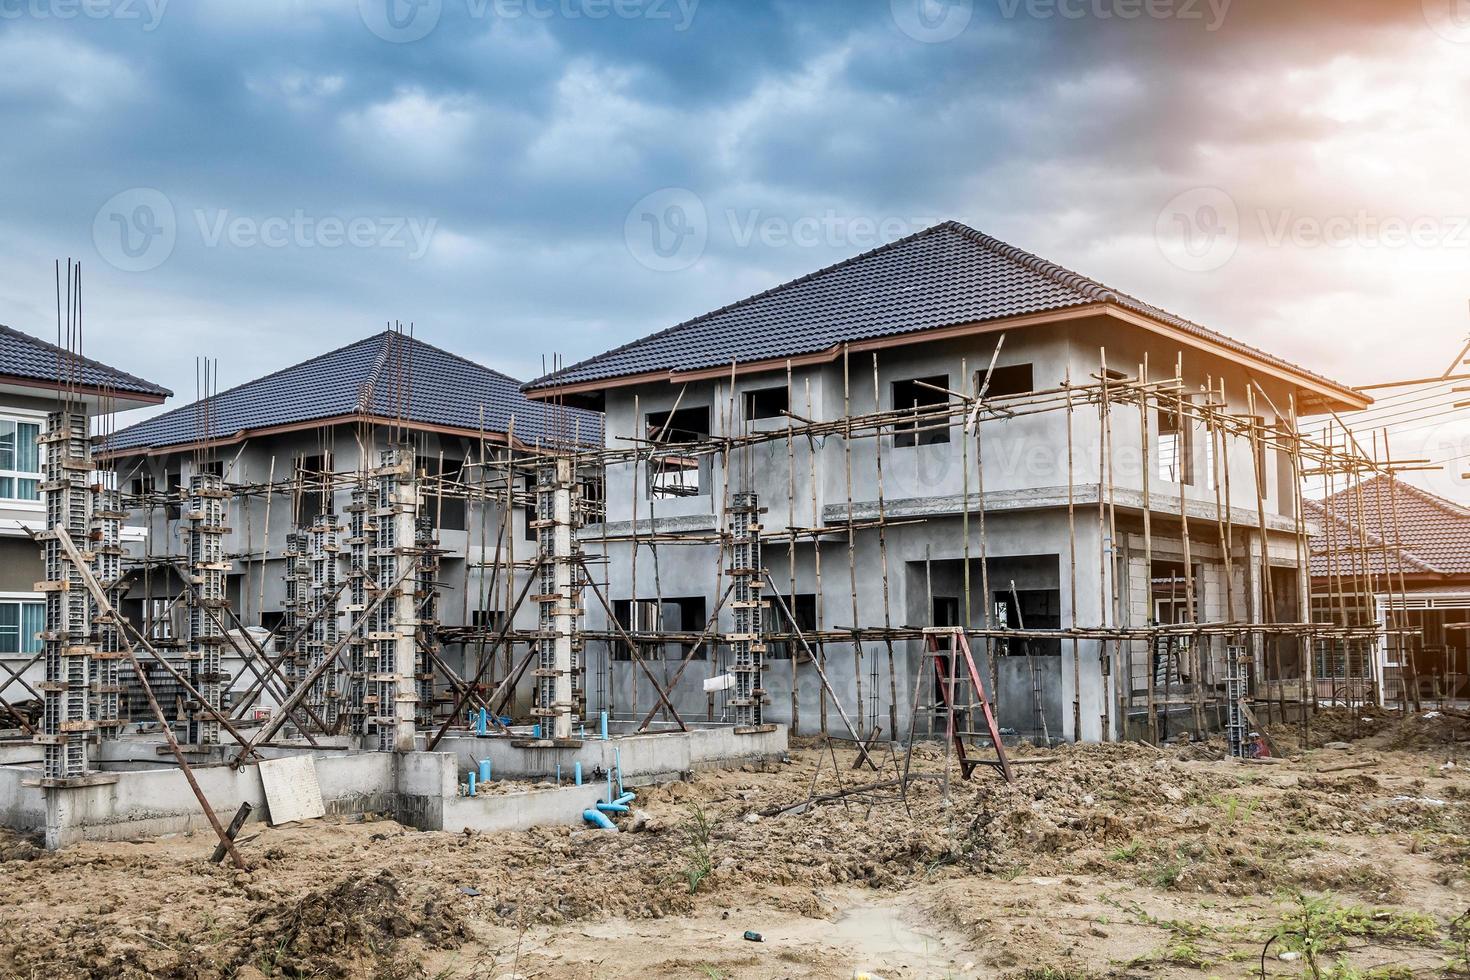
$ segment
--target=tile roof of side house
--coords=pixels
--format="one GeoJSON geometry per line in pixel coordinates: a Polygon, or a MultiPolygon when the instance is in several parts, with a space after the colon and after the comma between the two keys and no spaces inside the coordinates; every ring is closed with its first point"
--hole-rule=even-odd
{"type": "Polygon", "coordinates": [[[60,374],[66,373],[82,387],[111,390],[161,399],[171,396],[172,392],[161,386],[86,357],[74,358],[56,345],[0,324],[0,377],[36,381],[54,385],[60,374]],[[58,356],[72,358],[71,362],[59,368],[58,356]]]}
{"type": "Polygon", "coordinates": [[[655,372],[696,370],[819,353],[845,343],[1107,303],[1256,361],[1310,379],[1339,396],[1365,405],[1368,401],[1358,392],[1177,316],[951,220],[531,381],[527,389],[532,392],[655,372]]]}
{"type": "Polygon", "coordinates": [[[1361,484],[1361,510],[1358,490],[1351,488],[1337,492],[1325,501],[1306,500],[1306,517],[1321,524],[1324,531],[1311,539],[1311,569],[1313,577],[1367,575],[1399,574],[1401,562],[1405,577],[1470,577],[1470,509],[1395,479],[1391,491],[1389,478],[1380,476],[1361,484]],[[1366,564],[1359,529],[1367,543],[1366,564]]]}
{"type": "MultiPolygon", "coordinates": [[[[395,331],[386,331],[222,392],[208,400],[210,438],[227,440],[255,431],[321,420],[368,416],[384,419],[404,418],[409,424],[505,434],[514,416],[514,437],[523,444],[573,437],[584,443],[602,443],[601,415],[534,402],[522,395],[518,380],[395,331]]],[[[194,443],[201,437],[198,401],[121,429],[106,442],[107,452],[124,452],[194,443]]]]}

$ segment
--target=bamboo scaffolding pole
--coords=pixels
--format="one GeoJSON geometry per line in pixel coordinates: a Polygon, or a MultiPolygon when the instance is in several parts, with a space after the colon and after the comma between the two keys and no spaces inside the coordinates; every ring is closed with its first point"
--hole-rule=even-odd
{"type": "MultiPolygon", "coordinates": [[[[1181,539],[1183,554],[1186,612],[1190,622],[1199,622],[1200,612],[1196,592],[1187,499],[1192,477],[1186,478],[1193,470],[1193,420],[1185,421],[1185,401],[1183,395],[1183,363],[1182,353],[1176,356],[1174,405],[1180,426],[1180,440],[1178,452],[1186,458],[1180,472],[1179,486],[1181,539]]],[[[1200,643],[1188,644],[1192,678],[1194,731],[1198,737],[1204,736],[1203,689],[1205,681],[1200,643]]],[[[1264,535],[1264,518],[1261,529],[1264,535]]]]}
{"type": "MultiPolygon", "coordinates": [[[[1143,528],[1145,559],[1145,595],[1146,623],[1153,626],[1157,623],[1154,591],[1151,476],[1150,454],[1152,437],[1149,421],[1150,410],[1147,392],[1140,388],[1139,397],[1141,452],[1141,475],[1143,498],[1143,528]]],[[[1151,744],[1158,745],[1160,738],[1157,699],[1157,645],[1151,643],[1146,657],[1147,671],[1146,688],[1148,737],[1151,744]]],[[[1150,373],[1149,358],[1146,352],[1144,361],[1139,365],[1139,379],[1146,383],[1150,373]]],[[[1130,694],[1134,684],[1130,675],[1130,694]]]]}
{"type": "MultiPolygon", "coordinates": [[[[855,629],[860,620],[857,586],[855,535],[853,530],[854,508],[852,469],[850,362],[848,346],[843,344],[842,371],[844,415],[849,424],[843,436],[846,507],[848,525],[846,539],[852,619],[855,629]]],[[[856,687],[856,702],[860,728],[864,723],[864,710],[862,664],[863,652],[861,642],[855,631],[852,640],[854,676],[856,687]]],[[[876,718],[867,719],[868,731],[876,724],[876,718]]],[[[919,445],[921,437],[915,434],[915,447],[919,445]]]]}
{"type": "MultiPolygon", "coordinates": [[[[878,536],[883,604],[884,629],[891,629],[892,624],[886,525],[886,514],[883,473],[882,439],[874,442],[877,489],[877,499],[879,518],[878,536]]],[[[894,738],[899,730],[898,719],[898,693],[894,645],[892,639],[886,639],[885,644],[889,674],[889,731],[894,738]]],[[[878,357],[876,351],[873,355],[873,391],[875,407],[880,403],[880,389],[878,357]]]]}
{"type": "MultiPolygon", "coordinates": [[[[1071,392],[1071,366],[1066,367],[1065,381],[1068,391],[1066,409],[1067,525],[1068,529],[1070,622],[1073,629],[1077,626],[1077,606],[1078,600],[1077,577],[1077,535],[1076,512],[1074,408],[1071,392]]],[[[1071,643],[1073,696],[1073,740],[1080,743],[1082,739],[1080,641],[1074,637],[1071,643]]]]}
{"type": "MultiPolygon", "coordinates": [[[[794,420],[789,411],[786,418],[787,492],[787,534],[788,588],[794,604],[797,593],[796,556],[797,536],[795,530],[796,491],[794,445],[794,420]]],[[[800,736],[800,689],[798,665],[799,659],[794,648],[787,646],[789,660],[791,688],[790,709],[790,735],[800,736]]],[[[786,389],[786,403],[788,408],[795,404],[794,399],[792,363],[788,357],[785,365],[786,389]]],[[[811,490],[814,500],[816,496],[816,487],[812,486],[811,490]]]]}

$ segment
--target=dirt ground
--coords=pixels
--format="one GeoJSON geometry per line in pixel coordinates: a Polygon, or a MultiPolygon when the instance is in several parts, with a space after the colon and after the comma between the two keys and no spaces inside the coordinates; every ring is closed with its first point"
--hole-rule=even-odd
{"type": "Polygon", "coordinates": [[[90,844],[49,855],[12,836],[0,836],[0,977],[562,978],[1000,977],[1033,978],[1261,976],[1283,977],[1470,976],[1470,725],[1464,715],[1397,718],[1387,714],[1318,718],[1308,748],[1286,727],[1275,731],[1285,762],[1224,762],[1219,744],[1065,746],[1045,753],[1022,746],[1013,786],[986,769],[960,780],[937,743],[916,748],[906,798],[893,785],[807,807],[807,798],[895,780],[897,759],[884,755],[881,771],[853,768],[854,752],[801,741],[787,763],[761,771],[721,772],[641,791],[619,834],[570,827],[488,835],[414,832],[388,820],[318,821],[272,829],[252,825],[242,836],[243,871],[208,864],[209,834],[130,844],[90,844]]]}

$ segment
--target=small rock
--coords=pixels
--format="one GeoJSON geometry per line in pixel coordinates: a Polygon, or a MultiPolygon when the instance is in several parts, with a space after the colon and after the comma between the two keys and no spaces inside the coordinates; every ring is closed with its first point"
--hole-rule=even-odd
{"type": "Polygon", "coordinates": [[[759,823],[762,819],[759,813],[752,812],[745,815],[744,822],[751,824],[759,823]]]}
{"type": "Polygon", "coordinates": [[[1109,938],[1109,933],[1095,925],[1089,928],[1089,933],[1093,936],[1099,938],[1109,938]]]}
{"type": "Polygon", "coordinates": [[[1162,795],[1171,802],[1178,803],[1184,799],[1184,793],[1176,787],[1167,785],[1161,788],[1162,795]]]}
{"type": "Polygon", "coordinates": [[[1340,741],[1326,742],[1323,747],[1325,749],[1340,751],[1345,751],[1350,749],[1349,743],[1340,741]]]}
{"type": "Polygon", "coordinates": [[[645,810],[635,808],[632,812],[632,818],[629,828],[629,832],[656,832],[662,829],[662,824],[645,810]]]}

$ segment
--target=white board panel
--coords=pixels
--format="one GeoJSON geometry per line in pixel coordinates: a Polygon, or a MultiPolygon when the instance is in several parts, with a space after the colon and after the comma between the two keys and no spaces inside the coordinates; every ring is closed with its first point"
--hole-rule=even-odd
{"type": "Polygon", "coordinates": [[[313,758],[305,755],[263,761],[258,765],[269,814],[269,823],[274,826],[296,821],[324,817],[325,811],[313,758]]]}

